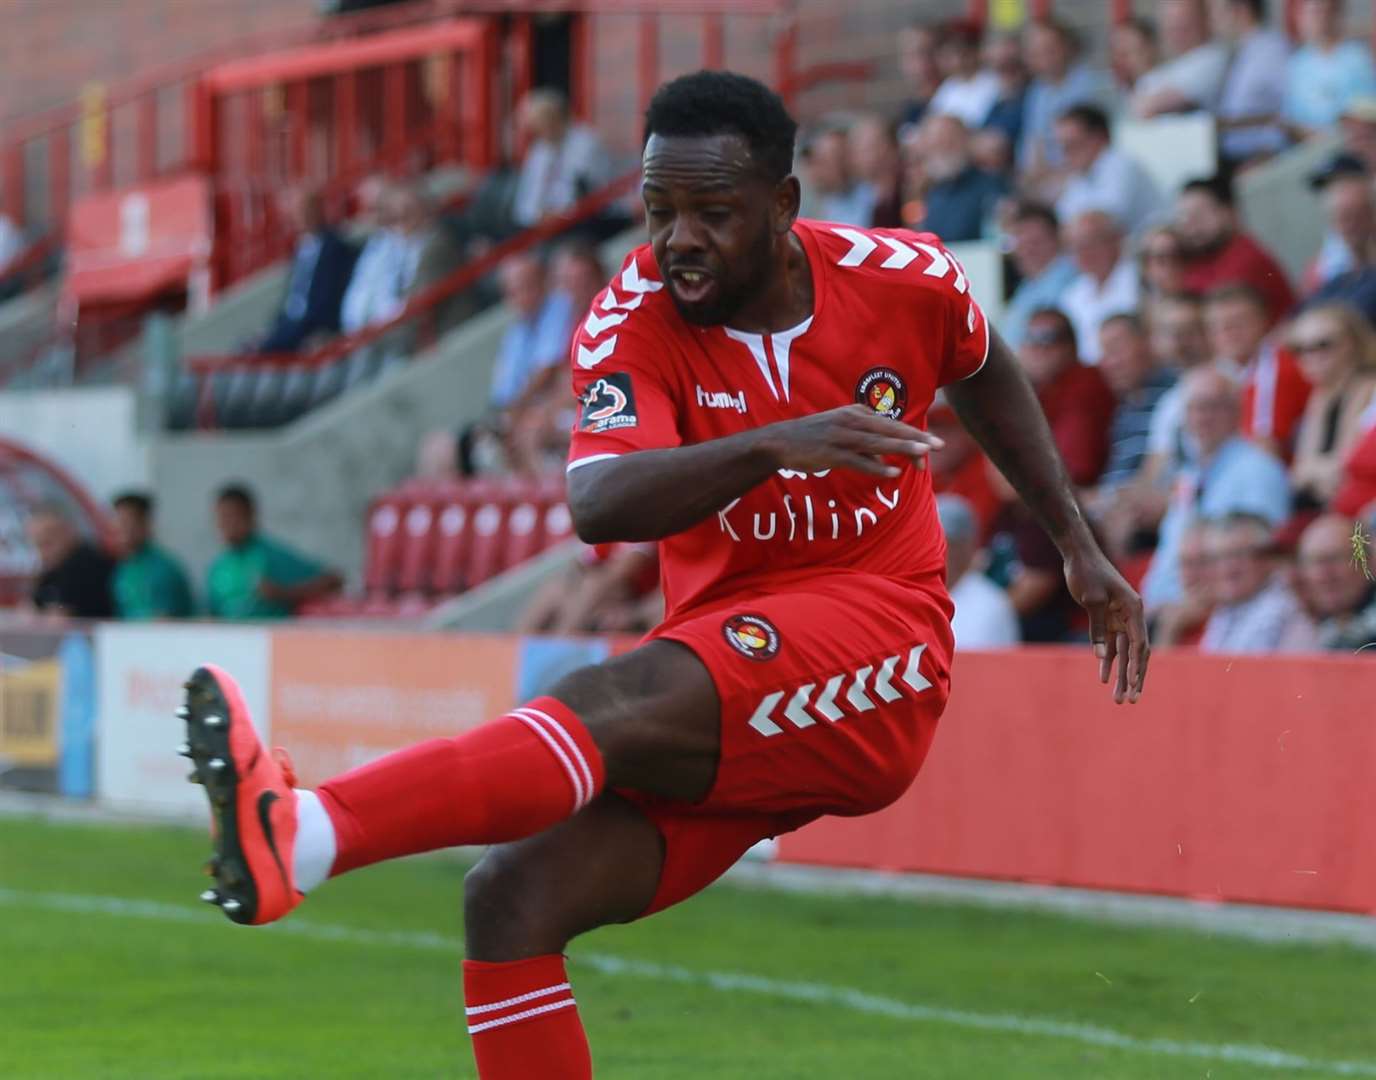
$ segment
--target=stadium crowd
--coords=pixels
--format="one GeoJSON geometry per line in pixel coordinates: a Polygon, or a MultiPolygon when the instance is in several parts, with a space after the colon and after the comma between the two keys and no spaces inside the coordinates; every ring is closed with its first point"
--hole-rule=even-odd
{"type": "MultiPolygon", "coordinates": [[[[949,243],[986,241],[1002,252],[1006,285],[1000,331],[1020,357],[1093,524],[1110,554],[1143,591],[1157,642],[1223,652],[1362,647],[1376,637],[1376,590],[1360,557],[1376,511],[1376,70],[1366,43],[1344,38],[1341,0],[1299,0],[1296,39],[1287,38],[1264,0],[1160,0],[1156,21],[1133,17],[1091,44],[1055,18],[1032,18],[1016,33],[987,33],[975,22],[913,23],[899,34],[897,54],[908,97],[897,111],[830,115],[806,131],[798,152],[806,215],[846,225],[930,230],[949,243]],[[1308,181],[1322,201],[1327,228],[1317,255],[1295,281],[1243,218],[1236,195],[1238,177],[1311,138],[1335,139],[1339,148],[1308,181]],[[1188,113],[1208,114],[1217,132],[1218,170],[1168,191],[1113,136],[1120,123],[1188,113]]],[[[612,178],[598,133],[573,122],[559,94],[537,89],[520,105],[513,144],[523,148],[515,168],[487,179],[460,214],[442,214],[423,188],[372,177],[359,186],[350,236],[331,224],[316,193],[292,192],[286,209],[297,236],[280,309],[249,350],[297,352],[315,339],[391,319],[412,295],[466,259],[570,206],[612,178]]],[[[426,432],[419,449],[417,475],[435,482],[490,475],[536,478],[561,475],[577,404],[569,399],[563,365],[579,320],[608,277],[597,244],[628,223],[619,211],[578,233],[507,259],[485,287],[511,311],[482,419],[459,430],[426,432]]],[[[949,543],[948,563],[962,648],[1083,639],[1083,615],[1065,590],[1059,553],[939,398],[927,419],[947,446],[930,460],[949,543]]],[[[590,551],[521,613],[521,629],[564,633],[647,627],[656,612],[654,551],[627,545],[590,551]]],[[[279,567],[253,600],[220,595],[248,556],[217,560],[203,609],[217,615],[282,614],[339,584],[334,574],[259,537],[248,492],[223,493],[250,521],[229,554],[252,535],[256,559],[279,567]]],[[[130,529],[111,601],[129,607],[118,577],[171,581],[144,551],[149,505],[122,501],[120,518],[143,515],[144,546],[130,529]]],[[[350,358],[349,369],[380,370],[389,357],[350,358]]]]}

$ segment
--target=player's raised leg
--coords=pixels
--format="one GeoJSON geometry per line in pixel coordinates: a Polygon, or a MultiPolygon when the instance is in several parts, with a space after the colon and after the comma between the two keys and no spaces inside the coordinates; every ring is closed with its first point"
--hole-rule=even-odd
{"type": "Polygon", "coordinates": [[[463,735],[420,743],[328,781],[315,792],[296,792],[289,765],[263,751],[239,691],[228,674],[211,667],[199,669],[187,684],[185,753],[195,765],[191,779],[206,785],[214,820],[213,888],[202,894],[236,922],[259,924],[279,919],[325,878],[378,861],[445,847],[513,841],[540,832],[584,809],[611,783],[671,798],[692,800],[706,794],[715,776],[720,745],[719,702],[710,674],[688,648],[659,640],[565,679],[551,693],[463,735]]]}

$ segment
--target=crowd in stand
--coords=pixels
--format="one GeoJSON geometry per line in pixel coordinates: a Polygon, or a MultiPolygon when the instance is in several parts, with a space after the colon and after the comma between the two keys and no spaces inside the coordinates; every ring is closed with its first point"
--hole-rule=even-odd
{"type": "Polygon", "coordinates": [[[29,516],[27,532],[38,559],[38,570],[26,607],[35,614],[61,617],[139,620],[196,617],[231,620],[258,620],[288,617],[304,604],[337,591],[343,583],[341,575],[266,534],[258,525],[255,496],[247,487],[235,483],[218,490],[212,512],[224,546],[208,566],[200,604],[181,563],[155,540],[153,498],[144,492],[128,491],[112,500],[118,535],[115,557],[83,536],[65,507],[55,504],[39,505],[29,516]]]}
{"type": "MultiPolygon", "coordinates": [[[[904,227],[936,233],[949,243],[985,240],[1004,251],[1008,285],[1000,331],[1018,354],[1046,412],[1057,445],[1108,552],[1142,587],[1158,642],[1234,652],[1359,648],[1376,638],[1376,591],[1359,554],[1376,517],[1376,204],[1376,70],[1366,44],[1344,39],[1339,0],[1301,0],[1296,41],[1271,26],[1264,0],[1161,0],[1155,22],[1138,18],[1115,26],[1100,68],[1068,27],[1051,18],[1033,19],[1017,34],[986,36],[970,23],[915,24],[900,35],[900,60],[910,97],[896,116],[833,116],[810,132],[801,150],[807,214],[863,227],[904,227]],[[1238,212],[1237,177],[1314,136],[1339,139],[1341,148],[1310,180],[1323,203],[1328,229],[1318,256],[1295,283],[1238,212]],[[1217,131],[1219,169],[1168,192],[1112,136],[1119,123],[1190,113],[1209,114],[1217,131]]],[[[948,444],[931,462],[946,531],[960,645],[969,647],[1082,638],[1084,619],[1063,586],[1060,554],[939,401],[928,421],[948,444]]]]}

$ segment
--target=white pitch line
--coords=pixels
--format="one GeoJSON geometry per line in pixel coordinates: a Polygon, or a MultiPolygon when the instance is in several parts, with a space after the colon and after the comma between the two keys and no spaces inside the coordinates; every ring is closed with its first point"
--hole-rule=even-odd
{"type": "MultiPolygon", "coordinates": [[[[572,958],[576,967],[586,967],[604,974],[644,978],[729,992],[747,993],[901,1020],[1029,1036],[1048,1037],[1141,1054],[1242,1064],[1268,1069],[1309,1071],[1341,1076],[1376,1077],[1376,1062],[1320,1060],[1262,1045],[1188,1041],[1134,1036],[1095,1025],[1008,1013],[988,1013],[915,1004],[854,989],[806,981],[782,980],[742,973],[704,971],[601,954],[578,953],[572,958]]],[[[231,928],[216,925],[203,909],[154,902],[93,895],[22,891],[0,887],[0,906],[185,923],[225,931],[231,928]]],[[[267,932],[356,945],[398,947],[457,954],[462,946],[457,939],[429,932],[385,931],[316,923],[298,919],[272,925],[267,932]]]]}

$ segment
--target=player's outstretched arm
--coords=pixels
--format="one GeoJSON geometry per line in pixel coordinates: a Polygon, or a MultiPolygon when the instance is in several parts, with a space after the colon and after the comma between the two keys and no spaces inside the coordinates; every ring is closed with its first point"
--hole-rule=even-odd
{"type": "Polygon", "coordinates": [[[568,476],[568,501],[579,538],[589,543],[657,540],[682,532],[719,511],[782,468],[812,472],[846,467],[875,476],[894,477],[901,471],[892,459],[920,461],[942,441],[919,429],[878,414],[864,405],[850,405],[687,446],[629,453],[576,468],[568,476]]]}
{"type": "Polygon", "coordinates": [[[1144,684],[1150,652],[1142,602],[1105,556],[1088,527],[1036,396],[1019,364],[992,328],[988,361],[975,375],[945,387],[945,394],[961,420],[1051,536],[1064,557],[1066,580],[1072,596],[1089,612],[1091,637],[1100,665],[1100,679],[1107,684],[1117,661],[1114,700],[1136,702],[1144,684]]]}

